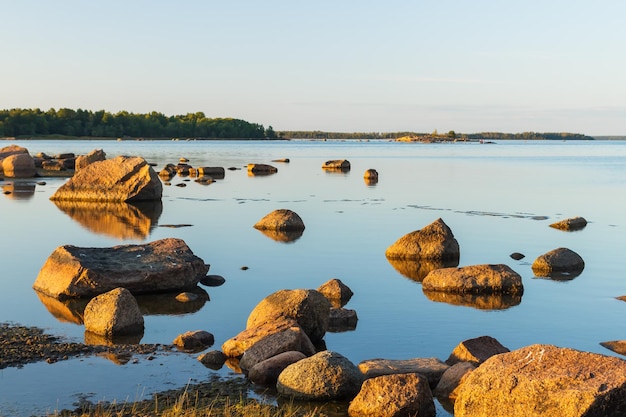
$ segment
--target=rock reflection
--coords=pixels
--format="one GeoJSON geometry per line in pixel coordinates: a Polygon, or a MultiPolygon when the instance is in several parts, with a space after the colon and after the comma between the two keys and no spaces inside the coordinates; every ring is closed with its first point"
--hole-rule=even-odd
{"type": "Polygon", "coordinates": [[[105,235],[124,240],[129,239],[146,239],[157,223],[162,211],[162,201],[143,202],[134,204],[122,203],[100,202],[68,201],[55,201],[54,204],[62,211],[74,220],[93,233],[105,235]]]}
{"type": "Polygon", "coordinates": [[[271,239],[278,242],[288,243],[293,242],[299,239],[303,235],[303,230],[279,230],[261,229],[257,229],[266,236],[271,239]]]}
{"type": "Polygon", "coordinates": [[[447,303],[453,305],[470,307],[481,310],[504,310],[519,305],[522,299],[522,295],[507,295],[485,294],[460,294],[437,291],[424,291],[425,296],[432,301],[447,303]]]}
{"type": "MultiPolygon", "coordinates": [[[[193,313],[199,311],[209,299],[209,295],[203,288],[197,287],[189,291],[198,296],[193,300],[184,303],[179,301],[175,298],[181,292],[139,295],[135,296],[139,306],[142,315],[181,315],[193,313]]],[[[39,292],[35,291],[41,302],[56,319],[62,322],[74,323],[80,325],[84,324],[84,310],[90,299],[86,298],[67,299],[62,301],[39,292]]]]}
{"type": "MultiPolygon", "coordinates": [[[[128,344],[133,345],[139,344],[143,336],[143,332],[125,335],[106,336],[87,331],[84,332],[84,342],[86,345],[103,346],[109,346],[124,345],[128,344]]],[[[117,363],[126,363],[131,357],[125,353],[120,354],[114,353],[109,353],[106,357],[117,363]],[[110,357],[112,354],[115,360],[110,357]],[[126,362],[123,362],[127,356],[126,362]]]]}
{"type": "Polygon", "coordinates": [[[577,277],[582,273],[582,270],[578,271],[568,272],[552,272],[542,275],[535,273],[535,278],[563,282],[572,280],[577,277]]]}
{"type": "Polygon", "coordinates": [[[393,259],[387,258],[388,262],[393,266],[395,270],[407,278],[417,282],[422,282],[428,273],[436,269],[448,267],[457,267],[459,263],[457,259],[445,261],[421,260],[399,259],[393,259]]]}
{"type": "Polygon", "coordinates": [[[20,182],[9,182],[1,186],[4,194],[8,198],[18,200],[26,200],[30,199],[34,196],[35,190],[36,185],[34,183],[20,182]]]}

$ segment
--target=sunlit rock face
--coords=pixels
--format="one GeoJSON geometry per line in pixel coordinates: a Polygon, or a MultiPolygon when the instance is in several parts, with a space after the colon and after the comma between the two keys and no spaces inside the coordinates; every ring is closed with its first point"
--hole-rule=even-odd
{"type": "Polygon", "coordinates": [[[94,162],[79,170],[73,177],[60,187],[50,199],[55,200],[88,201],[97,202],[131,202],[160,200],[162,196],[162,184],[157,174],[143,158],[119,156],[112,159],[94,162]]]}
{"type": "Polygon", "coordinates": [[[431,271],[422,282],[423,291],[436,291],[460,294],[499,294],[522,295],[524,290],[522,282],[521,276],[504,264],[482,264],[480,265],[474,265],[457,268],[442,268],[431,271]]]}
{"type": "Polygon", "coordinates": [[[84,314],[85,331],[109,338],[117,336],[134,335],[143,334],[144,328],[144,320],[136,300],[130,292],[124,288],[117,288],[93,298],[86,306],[84,314]]]}
{"type": "Polygon", "coordinates": [[[432,223],[421,229],[407,234],[403,236],[386,249],[385,255],[389,259],[407,259],[418,260],[422,259],[429,260],[449,261],[458,260],[460,255],[458,243],[450,229],[440,217],[432,223]]]}
{"type": "Polygon", "coordinates": [[[2,160],[2,169],[4,177],[15,178],[33,178],[36,174],[35,163],[33,157],[27,153],[21,153],[8,156],[2,160]]]}
{"type": "Polygon", "coordinates": [[[200,279],[205,276],[209,268],[202,259],[194,255],[184,241],[172,237],[141,245],[123,245],[105,248],[88,248],[66,245],[58,247],[45,262],[33,286],[34,289],[49,296],[60,299],[83,297],[92,297],[122,286],[135,294],[190,290],[196,287],[200,279]]]}
{"type": "Polygon", "coordinates": [[[145,240],[157,225],[163,207],[161,201],[140,202],[133,204],[124,203],[106,202],[74,201],[61,200],[53,202],[58,208],[82,226],[92,232],[116,238],[122,240],[134,239],[145,240]]]}

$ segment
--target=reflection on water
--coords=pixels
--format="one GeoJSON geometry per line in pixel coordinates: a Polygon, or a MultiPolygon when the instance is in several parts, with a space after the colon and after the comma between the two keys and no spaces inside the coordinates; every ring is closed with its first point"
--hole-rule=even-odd
{"type": "Polygon", "coordinates": [[[156,226],[163,209],[161,201],[144,202],[132,204],[124,203],[102,202],[67,201],[53,201],[58,208],[84,227],[94,233],[101,234],[123,240],[132,239],[146,239],[152,230],[156,226]]]}
{"type": "MultiPolygon", "coordinates": [[[[176,297],[180,292],[174,292],[154,294],[147,294],[135,296],[142,315],[181,315],[193,313],[199,311],[209,299],[209,295],[203,288],[197,287],[192,290],[187,291],[197,295],[195,299],[185,302],[178,301],[176,297]]],[[[89,298],[81,298],[67,299],[62,301],[39,292],[35,291],[41,302],[52,315],[59,321],[73,323],[80,325],[84,324],[84,311],[86,306],[90,300],[89,298]]]]}
{"type": "MultiPolygon", "coordinates": [[[[86,345],[103,346],[111,346],[129,344],[136,345],[134,344],[139,344],[143,336],[143,331],[137,333],[122,335],[106,336],[87,331],[84,332],[84,342],[86,345]]],[[[106,357],[117,363],[124,363],[117,354],[113,354],[112,358],[108,356],[106,357]]],[[[126,355],[122,356],[126,358],[126,355]]]]}
{"type": "Polygon", "coordinates": [[[435,302],[440,302],[460,306],[472,307],[481,310],[504,310],[519,305],[522,299],[522,295],[505,295],[487,294],[483,295],[479,294],[460,294],[437,291],[423,291],[427,298],[435,302]]]}
{"type": "Polygon", "coordinates": [[[257,229],[267,237],[274,240],[278,242],[288,243],[293,242],[300,238],[303,234],[303,230],[279,230],[261,229],[257,229]]]}
{"type": "Polygon", "coordinates": [[[8,198],[12,199],[21,200],[27,200],[32,198],[35,192],[36,185],[31,182],[8,182],[2,185],[3,194],[8,198]]]}
{"type": "Polygon", "coordinates": [[[567,272],[558,271],[546,272],[544,276],[535,272],[535,278],[544,279],[563,282],[572,280],[577,277],[581,274],[583,270],[567,272]]]}
{"type": "Polygon", "coordinates": [[[460,264],[458,259],[444,261],[422,260],[398,259],[393,259],[387,258],[388,262],[401,274],[406,277],[417,282],[422,282],[428,273],[436,269],[448,267],[456,267],[460,264]]]}

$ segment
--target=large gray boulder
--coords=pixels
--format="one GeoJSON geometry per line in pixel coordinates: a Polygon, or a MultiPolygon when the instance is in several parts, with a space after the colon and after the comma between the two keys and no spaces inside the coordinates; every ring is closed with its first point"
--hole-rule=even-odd
{"type": "Polygon", "coordinates": [[[458,243],[449,227],[448,227],[440,217],[432,223],[421,229],[407,234],[403,236],[386,249],[385,256],[390,259],[410,259],[414,260],[423,259],[445,261],[458,261],[460,255],[458,243]]]}
{"type": "Polygon", "coordinates": [[[239,366],[245,373],[257,364],[265,360],[282,353],[290,351],[297,351],[302,353],[307,356],[311,356],[316,352],[315,348],[309,338],[298,325],[277,333],[271,334],[261,339],[245,351],[239,362],[239,366]]]}
{"type": "Polygon", "coordinates": [[[34,159],[29,153],[18,153],[17,154],[13,154],[6,157],[2,160],[1,166],[4,176],[8,178],[31,178],[36,176],[36,171],[34,159]]]}
{"type": "Polygon", "coordinates": [[[144,330],[144,320],[136,300],[130,292],[124,288],[117,288],[95,297],[85,306],[84,317],[85,331],[108,338],[112,338],[132,334],[142,334],[144,330]]]}
{"type": "Polygon", "coordinates": [[[280,374],[286,367],[302,359],[306,358],[306,355],[299,351],[287,351],[271,357],[256,364],[248,371],[248,379],[253,383],[258,385],[269,386],[275,385],[280,374]]]}
{"type": "Polygon", "coordinates": [[[521,276],[506,265],[502,264],[485,264],[481,265],[475,265],[458,268],[442,268],[431,271],[424,279],[422,283],[423,292],[436,291],[455,293],[492,294],[523,294],[523,286],[521,276]]]}
{"type": "Polygon", "coordinates": [[[190,290],[195,288],[201,278],[205,276],[209,268],[199,257],[195,256],[183,240],[172,238],[168,238],[141,245],[124,245],[106,248],[89,248],[66,245],[58,247],[45,262],[32,288],[53,298],[62,299],[95,296],[122,286],[135,294],[190,290]]]}
{"type": "Polygon", "coordinates": [[[493,356],[469,374],[459,389],[454,408],[454,417],[509,417],[514,416],[537,417],[614,417],[626,415],[626,361],[617,358],[548,345],[532,345],[511,352],[493,356]]]}
{"type": "Polygon", "coordinates": [[[327,331],[330,309],[330,303],[326,297],[316,290],[300,289],[294,290],[280,290],[268,296],[264,299],[253,309],[248,318],[246,328],[256,327],[262,324],[281,319],[290,318],[295,320],[314,343],[322,339],[327,331]]]}
{"type": "Polygon", "coordinates": [[[64,184],[52,195],[51,200],[107,201],[124,202],[131,202],[161,200],[162,194],[162,184],[157,174],[147,162],[141,157],[133,157],[119,156],[112,159],[94,162],[77,171],[73,177],[64,184]]]}
{"type": "Polygon", "coordinates": [[[532,269],[535,275],[541,277],[549,277],[553,275],[566,275],[570,274],[576,276],[581,273],[585,265],[584,261],[580,255],[570,249],[564,248],[557,248],[542,255],[535,259],[532,265],[532,269]]]}
{"type": "Polygon", "coordinates": [[[328,351],[322,351],[308,358],[303,359],[288,366],[279,375],[276,387],[279,394],[293,398],[297,400],[316,401],[350,400],[359,392],[363,380],[363,376],[355,365],[342,355],[336,352],[328,351]]]}
{"type": "Polygon", "coordinates": [[[433,417],[436,413],[433,397],[426,378],[416,373],[406,373],[380,376],[366,380],[363,384],[358,394],[350,403],[348,413],[350,417],[367,417],[371,416],[384,417],[406,417],[410,416],[421,417],[433,417]]]}

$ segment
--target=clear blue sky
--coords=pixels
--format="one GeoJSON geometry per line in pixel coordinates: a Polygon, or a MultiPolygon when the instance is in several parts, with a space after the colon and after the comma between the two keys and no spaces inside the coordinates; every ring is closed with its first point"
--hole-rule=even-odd
{"type": "Polygon", "coordinates": [[[305,1],[291,0],[240,1],[80,0],[0,0],[0,108],[67,108],[145,113],[153,110],[170,115],[201,111],[209,117],[235,117],[281,130],[368,131],[464,132],[497,131],[575,132],[593,135],[626,135],[626,0],[455,0],[332,0],[305,1]]]}

